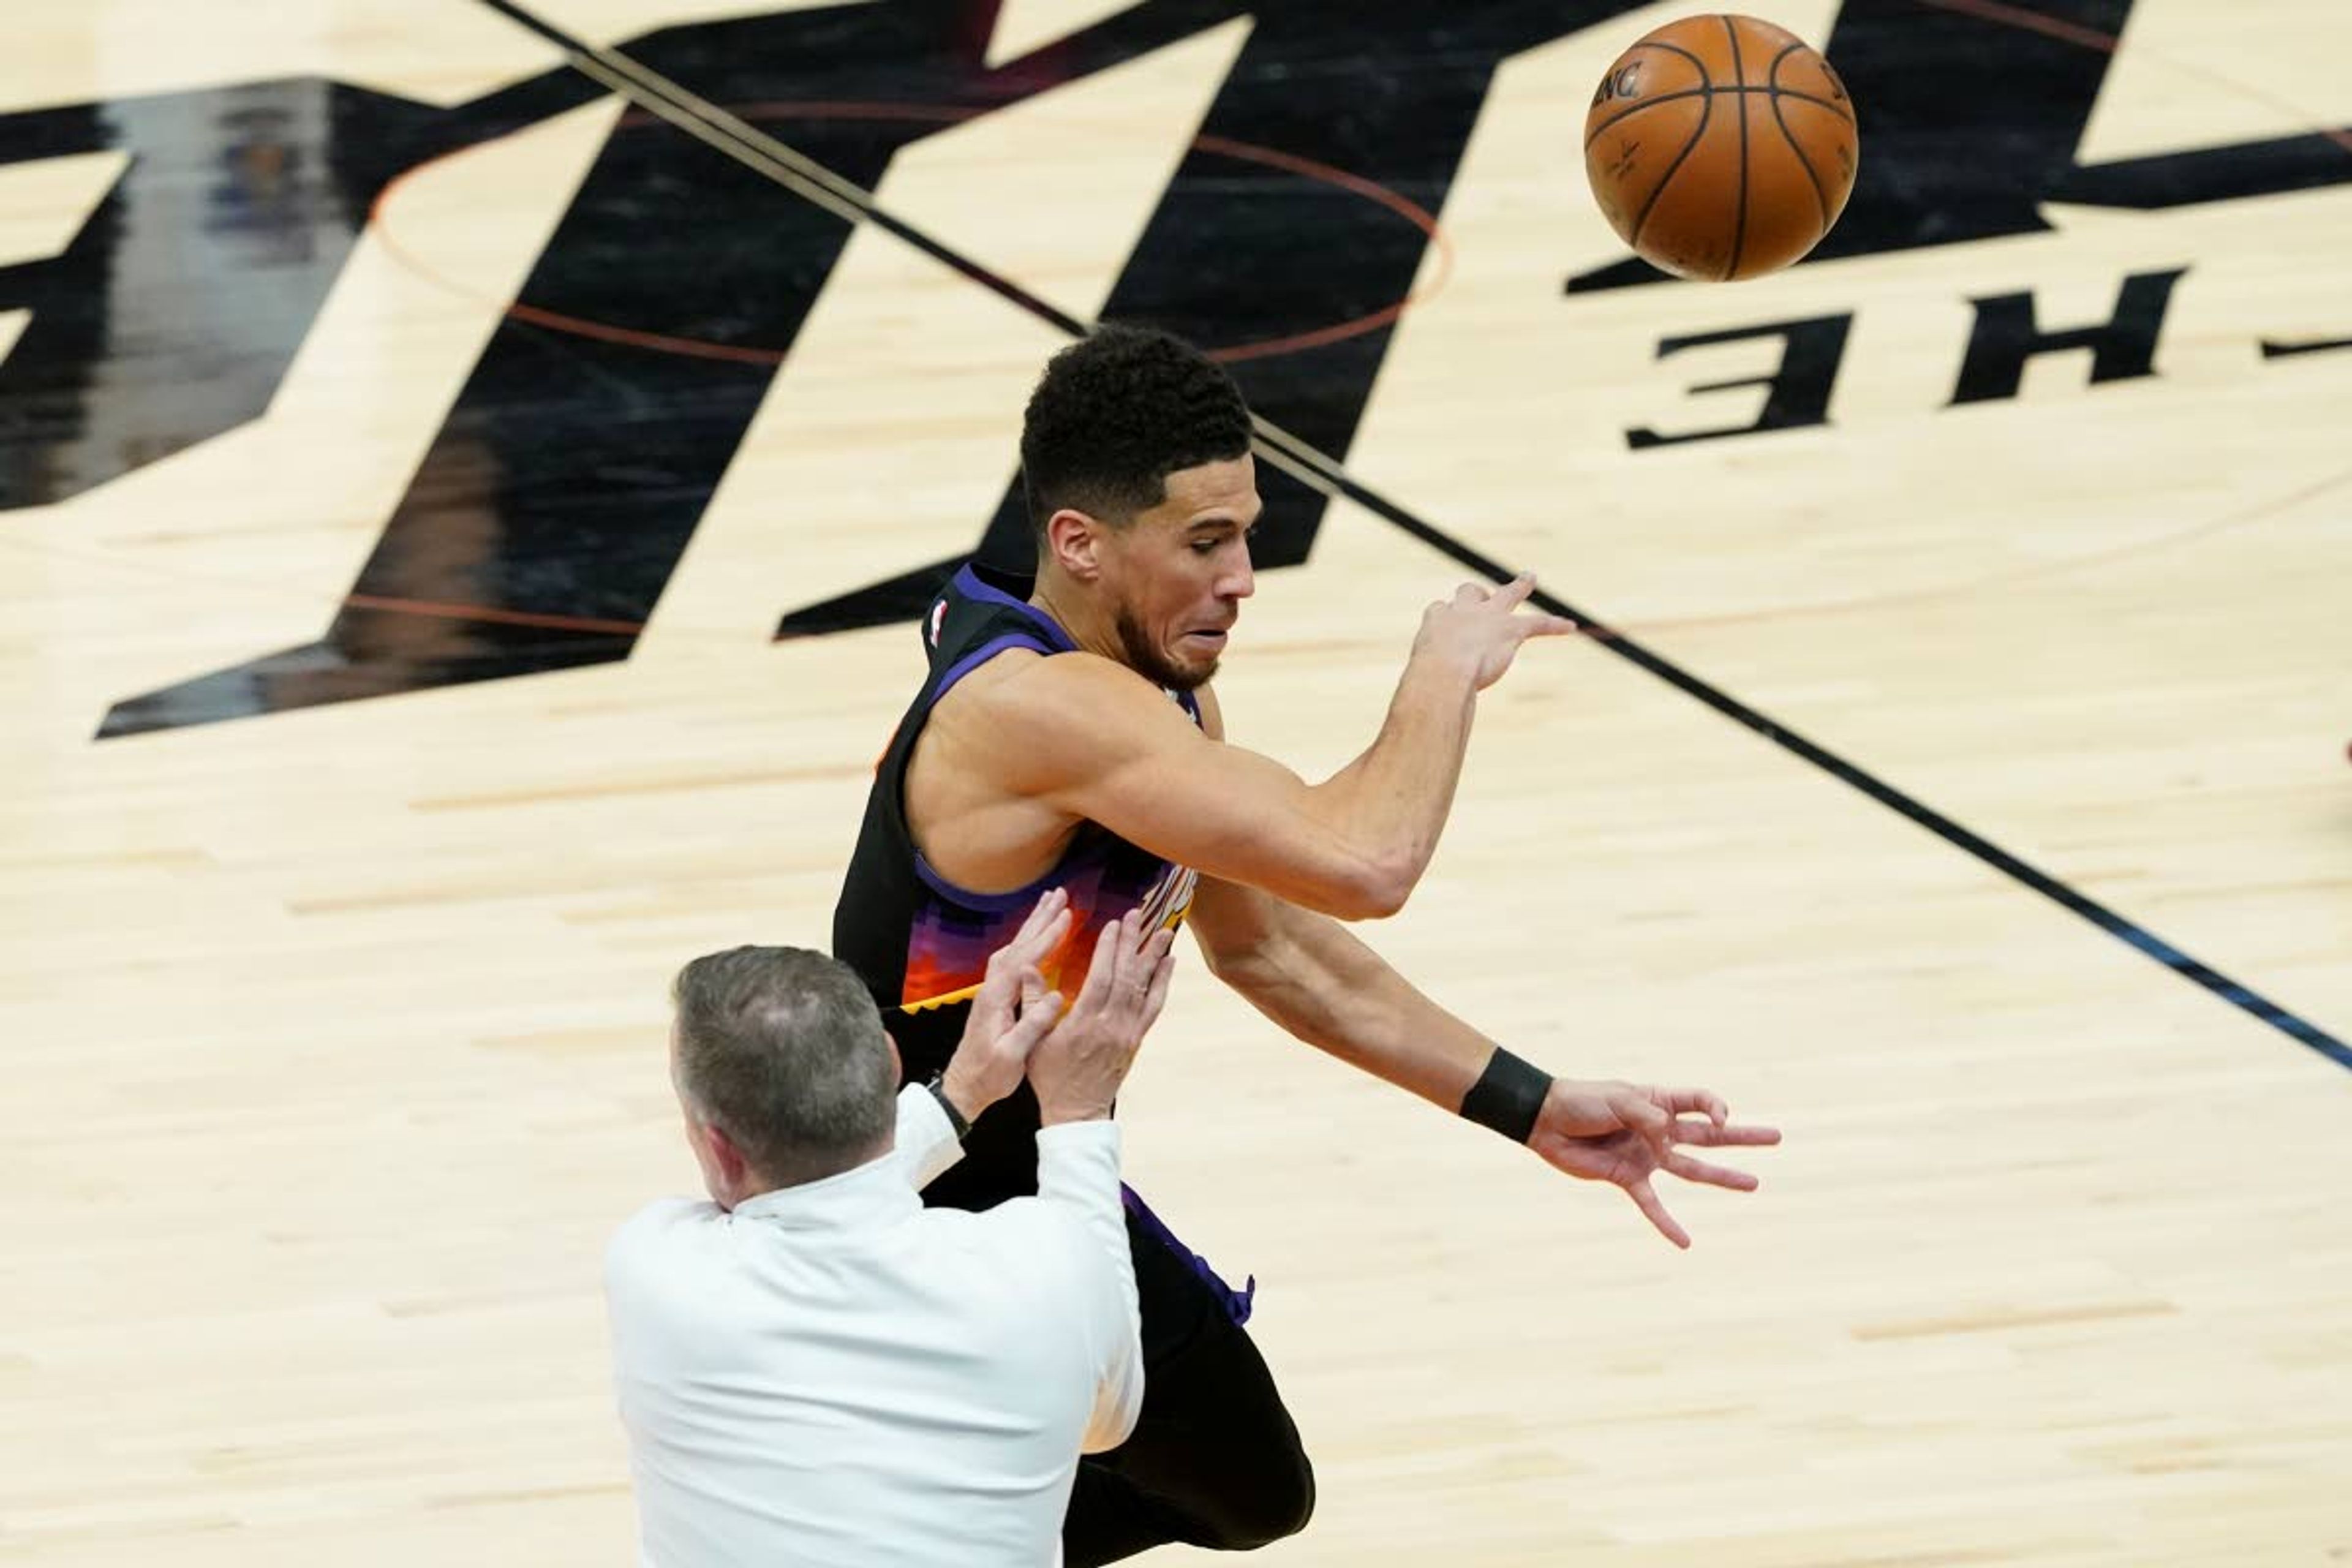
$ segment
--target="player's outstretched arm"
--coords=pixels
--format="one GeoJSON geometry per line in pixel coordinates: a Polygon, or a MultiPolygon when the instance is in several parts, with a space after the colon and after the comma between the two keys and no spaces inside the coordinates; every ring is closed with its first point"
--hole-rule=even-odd
{"type": "Polygon", "coordinates": [[[1757,1178],[1692,1156],[1692,1147],[1769,1145],[1780,1141],[1775,1128],[1733,1124],[1722,1100],[1708,1091],[1554,1079],[1511,1054],[1421,993],[1345,927],[1251,889],[1203,879],[1195,896],[1189,920],[1213,973],[1287,1032],[1348,1062],[1519,1142],[1565,1173],[1619,1185],[1667,1239],[1686,1247],[1690,1237],[1660,1201],[1651,1179],[1659,1173],[1739,1191],[1754,1190],[1757,1178]]]}
{"type": "Polygon", "coordinates": [[[1144,678],[1108,659],[1073,654],[1042,660],[987,689],[986,731],[1003,738],[992,770],[1010,792],[1049,801],[1164,858],[1342,919],[1379,918],[1400,909],[1429,863],[1451,805],[1479,691],[1500,678],[1525,640],[1574,630],[1570,621],[1522,611],[1534,583],[1525,577],[1497,589],[1471,584],[1427,610],[1378,738],[1333,778],[1312,786],[1278,763],[1202,732],[1144,678]]]}

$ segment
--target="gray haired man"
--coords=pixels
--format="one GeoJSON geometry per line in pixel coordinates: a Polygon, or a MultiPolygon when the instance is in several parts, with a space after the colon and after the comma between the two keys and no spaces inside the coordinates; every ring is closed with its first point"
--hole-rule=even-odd
{"type": "Polygon", "coordinates": [[[992,962],[957,1052],[938,1079],[896,1090],[900,1065],[866,987],[843,964],[800,949],[743,948],[695,960],[677,980],[672,1075],[709,1199],[656,1202],[623,1226],[607,1251],[606,1282],[618,1397],[639,1505],[641,1562],[665,1568],[739,1563],[1038,1566],[1054,1563],[1078,1455],[1114,1447],[1131,1430],[1143,1389],[1135,1291],[1119,1191],[1118,1139],[1110,1103],[1168,990],[1171,935],[1131,918],[1105,929],[1083,988],[1066,1013],[1039,973],[1071,926],[1066,896],[1055,890],[992,962]],[[1042,1105],[1038,1194],[979,1213],[922,1207],[919,1188],[956,1162],[962,1129],[1026,1078],[1042,1105]]]}

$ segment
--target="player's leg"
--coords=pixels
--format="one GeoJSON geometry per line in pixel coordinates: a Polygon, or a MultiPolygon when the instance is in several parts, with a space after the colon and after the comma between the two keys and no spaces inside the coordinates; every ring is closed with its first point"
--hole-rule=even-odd
{"type": "Polygon", "coordinates": [[[1239,1321],[1236,1299],[1140,1205],[1130,1205],[1129,1222],[1141,1312],[1147,1388],[1135,1433],[1118,1449],[1081,1461],[1063,1535],[1068,1568],[1111,1563],[1170,1542],[1232,1551],[1254,1548],[1298,1531],[1311,1515],[1315,1494],[1312,1468],[1265,1362],[1239,1321]]]}

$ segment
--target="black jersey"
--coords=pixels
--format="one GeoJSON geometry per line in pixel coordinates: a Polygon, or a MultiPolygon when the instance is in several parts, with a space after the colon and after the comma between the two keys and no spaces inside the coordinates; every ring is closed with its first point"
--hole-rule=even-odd
{"type": "MultiPolygon", "coordinates": [[[[1060,861],[1030,886],[1003,893],[977,893],[956,887],[929,866],[914,844],[903,807],[906,768],[933,705],[966,674],[1008,648],[1028,648],[1047,656],[1075,651],[1076,646],[1055,620],[1025,601],[1026,580],[966,564],[934,601],[921,624],[929,672],[881,759],[834,918],[834,954],[856,970],[872,991],[900,1052],[908,1082],[923,1081],[942,1068],[955,1048],[989,957],[1018,931],[1040,896],[1056,886],[1067,891],[1073,916],[1071,933],[1045,967],[1048,984],[1074,998],[1102,929],[1139,907],[1161,925],[1180,921],[1190,907],[1196,876],[1091,823],[1082,824],[1060,861]]],[[[965,1159],[926,1189],[926,1201],[975,1208],[1034,1191],[1035,1100],[1026,1087],[983,1115],[967,1140],[965,1159]]],[[[1198,722],[1199,708],[1189,693],[1170,694],[1198,722]]]]}

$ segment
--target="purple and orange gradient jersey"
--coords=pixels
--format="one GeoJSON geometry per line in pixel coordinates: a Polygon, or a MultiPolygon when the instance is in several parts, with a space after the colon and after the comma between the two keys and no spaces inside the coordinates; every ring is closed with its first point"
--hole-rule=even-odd
{"type": "MultiPolygon", "coordinates": [[[[1032,885],[1006,893],[978,893],[954,886],[928,864],[915,845],[903,810],[905,770],[933,705],[963,677],[1007,648],[1024,647],[1049,656],[1076,650],[1060,625],[1022,597],[1029,584],[967,563],[935,599],[921,624],[929,672],[881,759],[834,919],[834,953],[857,972],[874,994],[902,1058],[907,1081],[923,1081],[943,1067],[955,1047],[990,956],[1016,932],[1042,894],[1056,886],[1067,891],[1074,917],[1070,935],[1045,966],[1047,981],[1066,997],[1076,995],[1102,929],[1140,907],[1156,924],[1175,925],[1189,909],[1197,877],[1092,823],[1082,824],[1057,864],[1032,885]]],[[[965,1159],[926,1191],[927,1200],[978,1207],[1034,1191],[1035,1102],[1024,1089],[983,1115],[967,1140],[965,1159]]],[[[1189,694],[1171,694],[1197,722],[1199,709],[1189,694]]]]}

